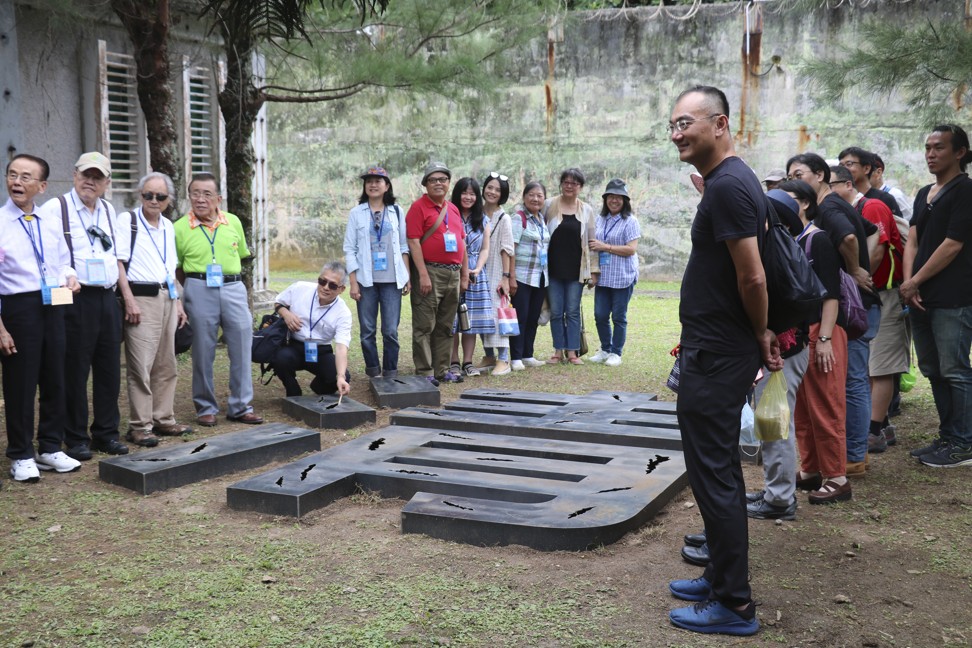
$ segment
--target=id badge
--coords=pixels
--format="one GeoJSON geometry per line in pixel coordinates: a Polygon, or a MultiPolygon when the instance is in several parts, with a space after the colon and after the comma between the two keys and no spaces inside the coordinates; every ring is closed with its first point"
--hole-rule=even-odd
{"type": "Polygon", "coordinates": [[[316,343],[309,341],[305,341],[305,363],[318,363],[318,347],[316,343]]]}
{"type": "Polygon", "coordinates": [[[166,282],[168,289],[169,299],[175,300],[179,298],[178,292],[174,278],[170,275],[167,275],[166,282]]]}
{"type": "Polygon", "coordinates": [[[207,287],[223,287],[223,279],[222,266],[219,264],[209,264],[206,268],[206,281],[207,287]]]}
{"type": "Polygon", "coordinates": [[[388,268],[388,264],[387,253],[383,250],[373,250],[372,254],[373,258],[373,271],[386,271],[388,268]]]}
{"type": "Polygon", "coordinates": [[[601,251],[603,252],[599,252],[599,265],[603,266],[609,264],[611,255],[609,252],[605,252],[601,251]]]}
{"type": "Polygon", "coordinates": [[[45,276],[42,280],[41,293],[42,291],[42,301],[44,305],[51,305],[53,301],[52,298],[52,289],[58,287],[58,282],[56,277],[45,276]]]}
{"type": "Polygon", "coordinates": [[[88,281],[89,285],[100,285],[102,286],[107,284],[107,272],[104,259],[86,259],[85,262],[88,281]]]}
{"type": "Polygon", "coordinates": [[[548,254],[546,250],[541,250],[539,256],[540,264],[543,268],[547,267],[548,254]]]}
{"type": "Polygon", "coordinates": [[[446,232],[444,235],[445,252],[457,252],[458,248],[457,239],[455,234],[451,232],[446,232]]]}

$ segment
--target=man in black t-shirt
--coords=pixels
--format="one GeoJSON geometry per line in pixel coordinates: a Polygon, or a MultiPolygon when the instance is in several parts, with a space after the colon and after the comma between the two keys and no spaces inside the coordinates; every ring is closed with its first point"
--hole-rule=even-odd
{"type": "Polygon", "coordinates": [[[850,171],[854,185],[866,198],[879,200],[889,207],[893,215],[901,217],[901,210],[893,196],[888,193],[875,188],[871,184],[871,177],[876,166],[875,154],[858,147],[848,147],[839,154],[839,164],[850,171]]]}
{"type": "Polygon", "coordinates": [[[738,447],[741,409],[762,360],[774,372],[784,366],[775,337],[767,328],[766,281],[757,242],[758,227],[765,222],[769,206],[754,172],[735,155],[726,96],[717,88],[698,86],[679,95],[668,128],[681,160],[693,165],[704,178],[705,188],[691,229],[692,249],[682,282],[680,308],[681,333],[680,378],[677,412],[688,476],[705,525],[710,561],[701,579],[671,581],[670,592],[679,599],[706,603],[671,611],[670,620],[676,626],[699,632],[750,635],[759,630],[749,585],[748,536],[745,490],[738,447]]]}
{"type": "Polygon", "coordinates": [[[951,124],[936,126],[926,139],[925,158],[929,171],[935,175],[936,182],[921,189],[915,199],[913,215],[903,261],[904,280],[899,289],[902,301],[911,307],[912,327],[919,368],[929,380],[940,420],[938,437],[930,445],[910,452],[925,465],[933,467],[954,467],[972,464],[972,369],[969,364],[972,347],[972,249],[967,244],[972,238],[972,182],[964,171],[972,158],[968,136],[962,128],[951,124]]]}

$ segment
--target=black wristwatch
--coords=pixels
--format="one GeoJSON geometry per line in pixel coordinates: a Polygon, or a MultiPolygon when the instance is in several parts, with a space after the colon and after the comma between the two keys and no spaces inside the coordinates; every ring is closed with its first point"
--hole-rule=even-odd
{"type": "Polygon", "coordinates": [[[831,340],[833,338],[830,336],[824,336],[820,335],[822,336],[818,336],[818,341],[822,342],[826,342],[831,340]]]}
{"type": "Polygon", "coordinates": [[[502,275],[502,277],[506,278],[510,278],[511,276],[511,274],[507,272],[503,272],[502,275]]]}

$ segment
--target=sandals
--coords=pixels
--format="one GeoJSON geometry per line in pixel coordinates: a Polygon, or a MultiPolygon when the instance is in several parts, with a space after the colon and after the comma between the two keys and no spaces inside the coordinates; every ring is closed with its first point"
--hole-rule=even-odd
{"type": "Polygon", "coordinates": [[[553,365],[565,363],[565,360],[563,356],[558,354],[554,354],[547,360],[547,364],[553,364],[553,365]]]}
{"type": "Polygon", "coordinates": [[[462,372],[467,376],[480,376],[481,372],[479,368],[475,367],[471,362],[466,362],[462,364],[462,372]]]}
{"type": "Polygon", "coordinates": [[[583,365],[584,361],[579,357],[575,356],[576,357],[571,357],[567,359],[567,363],[568,362],[573,365],[583,365]]]}

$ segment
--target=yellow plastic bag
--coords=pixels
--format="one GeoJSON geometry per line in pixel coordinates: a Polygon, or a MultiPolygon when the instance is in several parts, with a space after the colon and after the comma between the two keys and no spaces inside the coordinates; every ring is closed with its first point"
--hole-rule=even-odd
{"type": "Polygon", "coordinates": [[[755,427],[756,437],[762,441],[774,441],[787,439],[789,435],[789,423],[791,414],[787,399],[787,388],[785,378],[782,371],[776,371],[771,374],[755,410],[755,427]]]}

